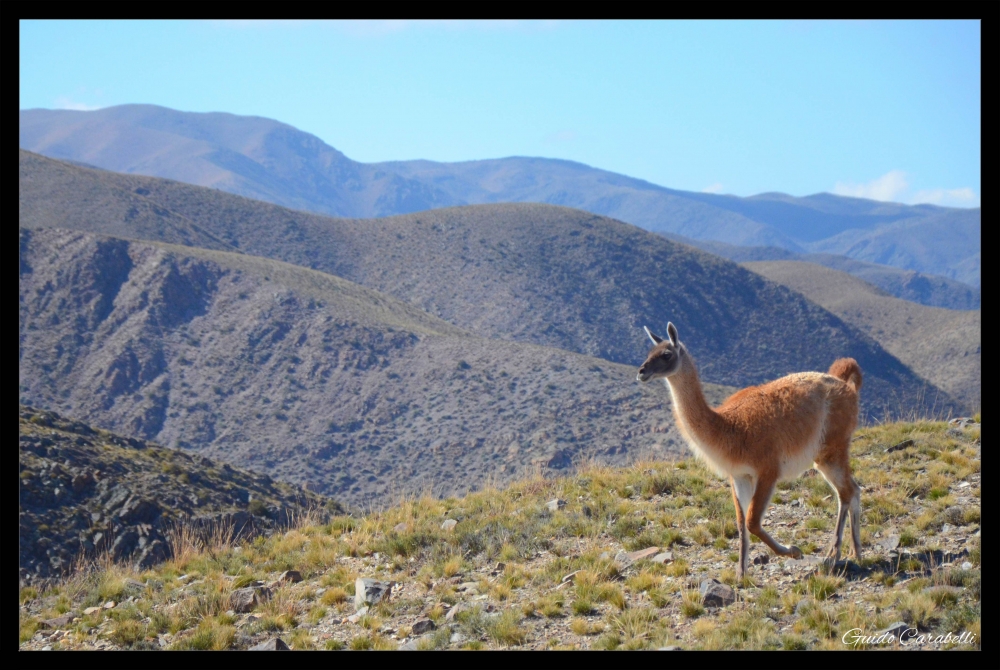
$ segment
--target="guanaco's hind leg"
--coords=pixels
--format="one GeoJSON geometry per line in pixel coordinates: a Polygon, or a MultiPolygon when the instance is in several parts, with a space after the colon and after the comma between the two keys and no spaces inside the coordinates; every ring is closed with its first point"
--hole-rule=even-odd
{"type": "MultiPolygon", "coordinates": [[[[860,488],[851,475],[849,459],[845,457],[818,461],[814,464],[819,471],[838,495],[838,511],[836,529],[830,546],[826,555],[835,561],[839,560],[842,542],[843,531],[848,514],[850,514],[852,545],[856,561],[861,558],[860,526],[860,488]]],[[[841,453],[847,454],[846,449],[841,453]]]]}
{"type": "Polygon", "coordinates": [[[748,507],[753,493],[753,480],[748,476],[731,477],[731,487],[736,515],[740,546],[740,558],[737,571],[737,578],[742,579],[748,566],[749,541],[745,511],[748,507]]]}
{"type": "Polygon", "coordinates": [[[761,526],[761,521],[773,494],[777,478],[772,474],[759,477],[748,511],[747,522],[749,531],[758,537],[778,555],[791,556],[797,559],[802,557],[802,551],[797,546],[785,547],[774,540],[761,526]]]}

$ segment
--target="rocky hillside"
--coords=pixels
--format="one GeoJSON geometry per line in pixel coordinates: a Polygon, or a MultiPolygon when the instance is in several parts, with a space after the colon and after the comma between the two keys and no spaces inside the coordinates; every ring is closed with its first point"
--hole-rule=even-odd
{"type": "Polygon", "coordinates": [[[177,532],[226,534],[245,539],[291,524],[298,515],[310,513],[319,517],[343,510],[334,501],[285,483],[277,483],[265,474],[251,473],[204,457],[104,431],[50,412],[19,406],[19,569],[21,585],[43,578],[61,577],[104,555],[114,561],[132,563],[144,570],[172,557],[177,532]]]}
{"type": "MultiPolygon", "coordinates": [[[[399,300],[330,275],[246,255],[135,242],[58,229],[21,232],[19,381],[21,402],[52,408],[106,429],[186,449],[324,492],[346,502],[384,505],[403,494],[459,495],[490,482],[506,482],[540,469],[556,472],[592,459],[621,464],[641,453],[664,458],[682,448],[664,387],[636,383],[634,367],[536,345],[478,338],[399,300]]],[[[708,397],[720,402],[731,389],[709,385],[708,397]]]]}
{"type": "MultiPolygon", "coordinates": [[[[156,207],[244,253],[271,258],[337,275],[400,299],[479,336],[556,347],[633,366],[642,361],[648,347],[640,329],[644,324],[662,329],[668,319],[676,323],[709,382],[737,386],[756,384],[800,370],[825,370],[836,357],[851,356],[859,361],[867,376],[862,401],[866,415],[881,418],[892,413],[954,408],[945,393],[928,385],[866,335],[800,295],[731,263],[623,223],[574,210],[544,205],[513,204],[455,208],[376,220],[330,219],[175,182],[85,169],[22,152],[20,167],[20,222],[30,228],[61,226],[97,231],[127,229],[131,222],[117,218],[122,197],[140,195],[156,207]],[[103,199],[80,196],[105,189],[103,199]]],[[[143,226],[127,236],[177,242],[172,229],[158,236],[152,226],[143,226]]]]}
{"type": "Polygon", "coordinates": [[[811,263],[792,261],[745,262],[745,267],[801,293],[876,339],[887,350],[918,374],[965,404],[965,412],[978,411],[981,405],[982,370],[981,365],[981,311],[960,311],[929,307],[891,297],[870,284],[841,272],[811,263]]]}
{"type": "Polygon", "coordinates": [[[145,570],[117,563],[75,574],[45,590],[20,589],[20,650],[201,649],[566,649],[843,650],[855,647],[852,630],[877,641],[858,640],[860,649],[981,650],[981,424],[969,419],[953,423],[885,424],[860,430],[851,448],[854,473],[861,486],[863,558],[826,562],[821,555],[833,532],[837,504],[828,484],[814,472],[779,486],[764,525],[780,542],[799,546],[805,555],[798,560],[779,557],[755,542],[748,576],[735,579],[738,541],[729,486],[692,460],[639,462],[626,469],[590,466],[568,477],[527,479],[504,489],[487,489],[459,499],[417,498],[379,512],[300,526],[256,543],[219,542],[178,553],[173,559],[145,570]]]}

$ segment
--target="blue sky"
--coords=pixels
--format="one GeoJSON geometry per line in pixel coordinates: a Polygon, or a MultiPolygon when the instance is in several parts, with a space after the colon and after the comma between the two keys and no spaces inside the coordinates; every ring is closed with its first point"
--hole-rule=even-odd
{"type": "Polygon", "coordinates": [[[893,201],[979,207],[981,190],[980,29],[979,21],[893,21],[825,22],[784,21],[382,22],[254,22],[22,21],[20,28],[20,107],[91,109],[126,103],[150,103],[188,111],[221,111],[274,118],[314,134],[357,161],[420,159],[456,161],[519,155],[570,159],[678,189],[751,195],[772,190],[800,196],[824,191],[893,201]]]}

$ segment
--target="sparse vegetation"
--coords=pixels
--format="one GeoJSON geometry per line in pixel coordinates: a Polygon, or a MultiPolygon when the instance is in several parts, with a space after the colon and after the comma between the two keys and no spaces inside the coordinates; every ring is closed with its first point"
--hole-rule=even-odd
{"type": "MultiPolygon", "coordinates": [[[[211,546],[192,546],[165,563],[142,570],[109,561],[78,572],[44,589],[20,588],[20,648],[243,649],[278,635],[294,649],[379,650],[410,644],[416,648],[646,649],[670,645],[698,649],[843,649],[842,636],[854,627],[873,632],[900,619],[928,634],[981,632],[981,569],[973,510],[979,511],[979,449],[970,438],[978,428],[952,430],[944,423],[884,424],[859,430],[851,450],[856,476],[863,489],[866,559],[824,566],[821,560],[786,561],[772,556],[766,565],[754,565],[744,583],[735,581],[727,548],[680,539],[671,543],[672,559],[665,563],[617,561],[637,536],[671,530],[678,537],[726,538],[726,486],[695,461],[640,462],[623,469],[591,465],[560,479],[531,478],[501,490],[489,488],[457,499],[410,498],[393,507],[353,517],[335,517],[322,525],[308,519],[282,533],[245,542],[217,541],[211,546]],[[358,575],[397,583],[389,600],[356,617],[352,596],[358,575]],[[738,602],[721,608],[703,603],[698,584],[710,577],[732,584],[738,602]],[[269,593],[249,612],[230,613],[232,592],[269,584],[269,593]],[[958,531],[917,531],[915,523],[925,512],[945,516],[958,531]],[[929,473],[948,494],[933,501],[920,486],[929,473]],[[301,570],[304,581],[288,584],[275,581],[285,569],[301,570]],[[906,451],[885,453],[902,435],[915,441],[906,451]],[[419,636],[413,633],[416,622],[430,618],[437,627],[419,636]],[[901,537],[910,528],[911,547],[893,540],[891,552],[878,543],[901,537]],[[65,612],[73,618],[53,629],[41,623],[65,612]],[[542,512],[553,497],[568,501],[556,514],[542,512]],[[453,532],[440,527],[446,517],[460,520],[453,532]]],[[[785,503],[775,506],[765,524],[780,539],[827,546],[834,509],[791,502],[826,495],[813,475],[781,487],[785,503]]]]}

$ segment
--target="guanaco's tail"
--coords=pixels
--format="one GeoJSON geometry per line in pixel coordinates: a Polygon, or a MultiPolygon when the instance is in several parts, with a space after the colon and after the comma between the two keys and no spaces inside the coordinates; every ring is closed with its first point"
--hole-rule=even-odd
{"type": "Polygon", "coordinates": [[[831,366],[827,373],[841,379],[853,387],[856,393],[860,391],[862,384],[862,374],[860,366],[854,358],[842,358],[835,361],[831,366]]]}

